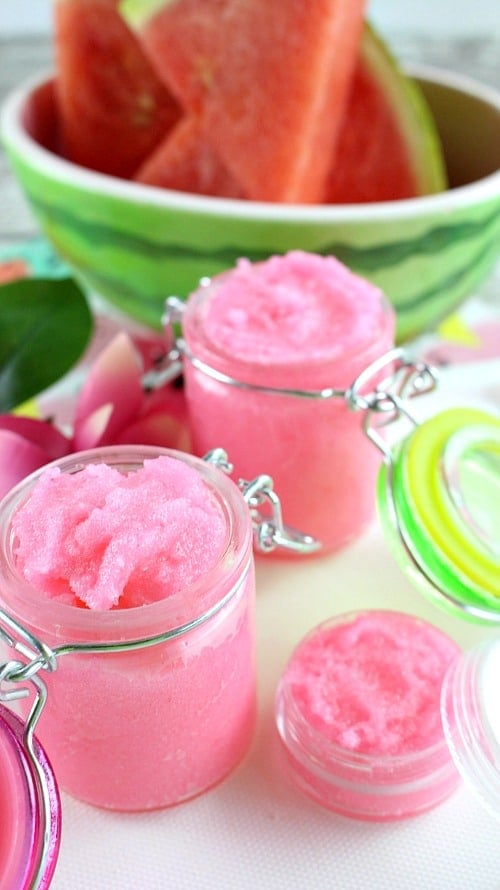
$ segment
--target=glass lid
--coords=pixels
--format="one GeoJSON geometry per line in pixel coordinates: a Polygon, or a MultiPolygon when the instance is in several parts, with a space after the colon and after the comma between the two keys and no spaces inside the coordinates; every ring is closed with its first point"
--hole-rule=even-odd
{"type": "Polygon", "coordinates": [[[445,607],[479,621],[500,622],[500,418],[479,410],[453,408],[439,414],[417,427],[382,467],[378,485],[378,504],[384,530],[402,566],[423,591],[445,607]]]}
{"type": "Polygon", "coordinates": [[[445,678],[442,690],[441,709],[444,731],[450,752],[462,777],[479,796],[480,800],[495,817],[500,820],[500,700],[498,679],[500,675],[500,639],[494,639],[480,645],[461,656],[451,666],[445,678]]]}
{"type": "Polygon", "coordinates": [[[16,714],[0,703],[0,887],[4,890],[45,890],[49,887],[55,867],[60,843],[61,819],[60,801],[52,770],[43,750],[36,740],[27,738],[25,725],[16,714]]]}

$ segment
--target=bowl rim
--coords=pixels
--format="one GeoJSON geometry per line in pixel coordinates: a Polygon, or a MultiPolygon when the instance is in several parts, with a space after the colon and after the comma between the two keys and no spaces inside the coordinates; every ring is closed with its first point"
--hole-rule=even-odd
{"type": "MultiPolygon", "coordinates": [[[[27,135],[20,123],[19,117],[24,104],[33,92],[54,79],[54,71],[49,71],[31,77],[12,90],[0,106],[0,137],[6,149],[28,158],[32,166],[64,184],[115,199],[128,200],[135,204],[180,210],[203,216],[217,216],[247,221],[292,223],[341,224],[397,221],[409,216],[416,218],[435,212],[447,212],[459,205],[463,207],[476,203],[479,199],[500,197],[500,169],[474,182],[431,195],[395,201],[349,204],[283,204],[198,195],[141,184],[80,167],[44,148],[27,135]],[[78,182],[75,187],[74,174],[75,167],[79,172],[78,182]]],[[[454,89],[490,106],[500,114],[500,93],[490,86],[464,75],[429,65],[413,64],[404,66],[408,75],[454,89]]]]}

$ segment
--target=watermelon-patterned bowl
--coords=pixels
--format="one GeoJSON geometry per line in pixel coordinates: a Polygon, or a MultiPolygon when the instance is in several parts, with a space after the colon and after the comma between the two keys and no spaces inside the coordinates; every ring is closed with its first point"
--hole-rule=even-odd
{"type": "Polygon", "coordinates": [[[500,96],[493,90],[453,74],[423,68],[411,70],[423,88],[442,138],[450,184],[448,191],[426,197],[367,204],[323,205],[288,205],[198,196],[126,181],[87,170],[63,159],[54,150],[58,122],[51,79],[23,85],[8,98],[1,113],[1,134],[15,174],[49,241],[87,286],[132,319],[155,328],[160,326],[164,300],[169,294],[188,295],[202,276],[209,276],[229,267],[242,255],[254,260],[295,248],[334,255],[383,289],[397,310],[398,340],[404,340],[432,327],[483,283],[497,260],[500,237],[500,96]]]}

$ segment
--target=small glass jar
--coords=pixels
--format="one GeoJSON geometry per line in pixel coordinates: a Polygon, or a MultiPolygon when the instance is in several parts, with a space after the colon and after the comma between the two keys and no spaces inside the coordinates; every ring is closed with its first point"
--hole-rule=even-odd
{"type": "MultiPolygon", "coordinates": [[[[231,456],[236,476],[250,478],[264,470],[272,475],[288,523],[307,532],[321,543],[320,554],[336,550],[358,536],[373,518],[375,510],[375,485],[380,456],[364,435],[362,412],[353,410],[344,396],[346,390],[363,369],[391,349],[394,335],[394,313],[378,288],[351,275],[347,287],[365,287],[369,297],[356,315],[356,297],[346,298],[339,316],[349,313],[349,323],[344,318],[346,343],[331,318],[331,341],[315,355],[313,334],[309,345],[302,343],[295,358],[284,361],[272,356],[268,360],[253,358],[251,339],[243,354],[232,349],[228,338],[227,348],[209,329],[211,306],[219,291],[239,272],[235,269],[203,281],[198,290],[191,294],[182,313],[184,375],[195,453],[202,454],[220,442],[231,456]],[[347,336],[364,312],[371,317],[358,339],[347,336]]],[[[307,314],[309,289],[303,287],[303,311],[307,314]]],[[[255,350],[266,323],[265,318],[256,333],[255,350]]],[[[314,262],[326,262],[325,258],[316,257],[314,262]]]]}
{"type": "Polygon", "coordinates": [[[461,773],[476,786],[494,814],[500,818],[500,731],[494,670],[499,668],[500,646],[498,639],[464,656],[452,640],[431,625],[412,616],[390,611],[376,610],[343,615],[314,629],[295,649],[278,686],[275,709],[279,740],[279,760],[288,778],[294,786],[321,805],[344,816],[370,821],[390,821],[415,816],[440,804],[458,787],[461,773]]]}
{"type": "Polygon", "coordinates": [[[229,774],[246,753],[252,737],[255,718],[254,609],[255,591],[251,520],[247,504],[235,484],[216,467],[194,457],[165,449],[119,446],[72,455],[54,463],[64,473],[77,473],[91,463],[105,463],[127,473],[142,467],[144,461],[165,454],[189,465],[200,475],[225,520],[225,543],[216,565],[190,586],[166,599],[138,607],[96,611],[48,599],[31,586],[17,570],[11,517],[29,497],[41,470],[26,479],[7,495],[0,508],[0,606],[32,635],[52,649],[57,669],[42,671],[48,697],[36,732],[52,763],[60,787],[73,796],[97,806],[120,810],[143,810],[168,806],[197,795],[229,774]]]}
{"type": "Polygon", "coordinates": [[[5,890],[44,890],[49,887],[55,867],[60,843],[61,819],[61,810],[59,794],[51,766],[42,747],[34,740],[32,752],[25,736],[25,726],[18,716],[2,705],[0,712],[0,886],[5,890]]]}

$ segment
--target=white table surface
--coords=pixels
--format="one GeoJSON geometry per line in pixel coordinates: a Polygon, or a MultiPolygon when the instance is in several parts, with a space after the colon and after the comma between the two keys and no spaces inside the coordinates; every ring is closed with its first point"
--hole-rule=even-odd
{"type": "MultiPolygon", "coordinates": [[[[291,563],[260,559],[257,568],[257,644],[259,716],[255,740],[249,756],[225,782],[199,798],[167,811],[137,815],[114,814],[94,809],[63,795],[63,842],[52,890],[131,890],[139,887],[148,890],[322,890],[500,890],[500,823],[487,813],[469,789],[463,786],[448,801],[427,815],[403,822],[380,825],[352,821],[329,813],[289,788],[277,770],[274,756],[272,704],[277,681],[294,645],[313,626],[332,615],[354,609],[388,607],[410,612],[434,622],[467,648],[496,632],[445,615],[419,595],[395,564],[376,523],[359,541],[339,554],[326,558],[291,563]]],[[[483,403],[500,412],[500,344],[499,359],[445,370],[438,393],[421,402],[419,411],[426,415],[447,404],[483,403]]],[[[498,86],[499,44],[485,40],[482,53],[479,44],[435,42],[402,37],[401,45],[407,59],[435,62],[443,58],[448,67],[474,74],[486,71],[484,79],[498,86]]],[[[34,39],[0,44],[0,94],[24,76],[47,67],[51,53],[46,41],[34,39]]],[[[7,243],[34,232],[34,223],[0,153],[0,243],[7,243]]],[[[491,279],[485,292],[490,305],[500,300],[498,274],[491,279]]]]}
{"type": "MultiPolygon", "coordinates": [[[[499,890],[500,886],[500,823],[486,812],[468,787],[463,787],[444,804],[424,816],[394,824],[369,824],[342,818],[326,811],[288,787],[276,766],[272,697],[279,677],[293,647],[308,629],[330,616],[353,609],[386,607],[414,613],[440,626],[465,648],[499,633],[447,616],[418,594],[394,563],[376,522],[370,531],[345,551],[327,558],[292,563],[259,558],[257,574],[257,644],[259,719],[254,744],[248,757],[225,782],[199,798],[167,811],[138,815],[111,814],[63,797],[64,835],[54,890],[97,888],[135,888],[187,890],[258,890],[344,890],[397,888],[401,890],[499,890]]],[[[443,405],[475,403],[500,410],[500,360],[444,371],[439,392],[421,401],[419,414],[429,414],[443,405]]]]}

